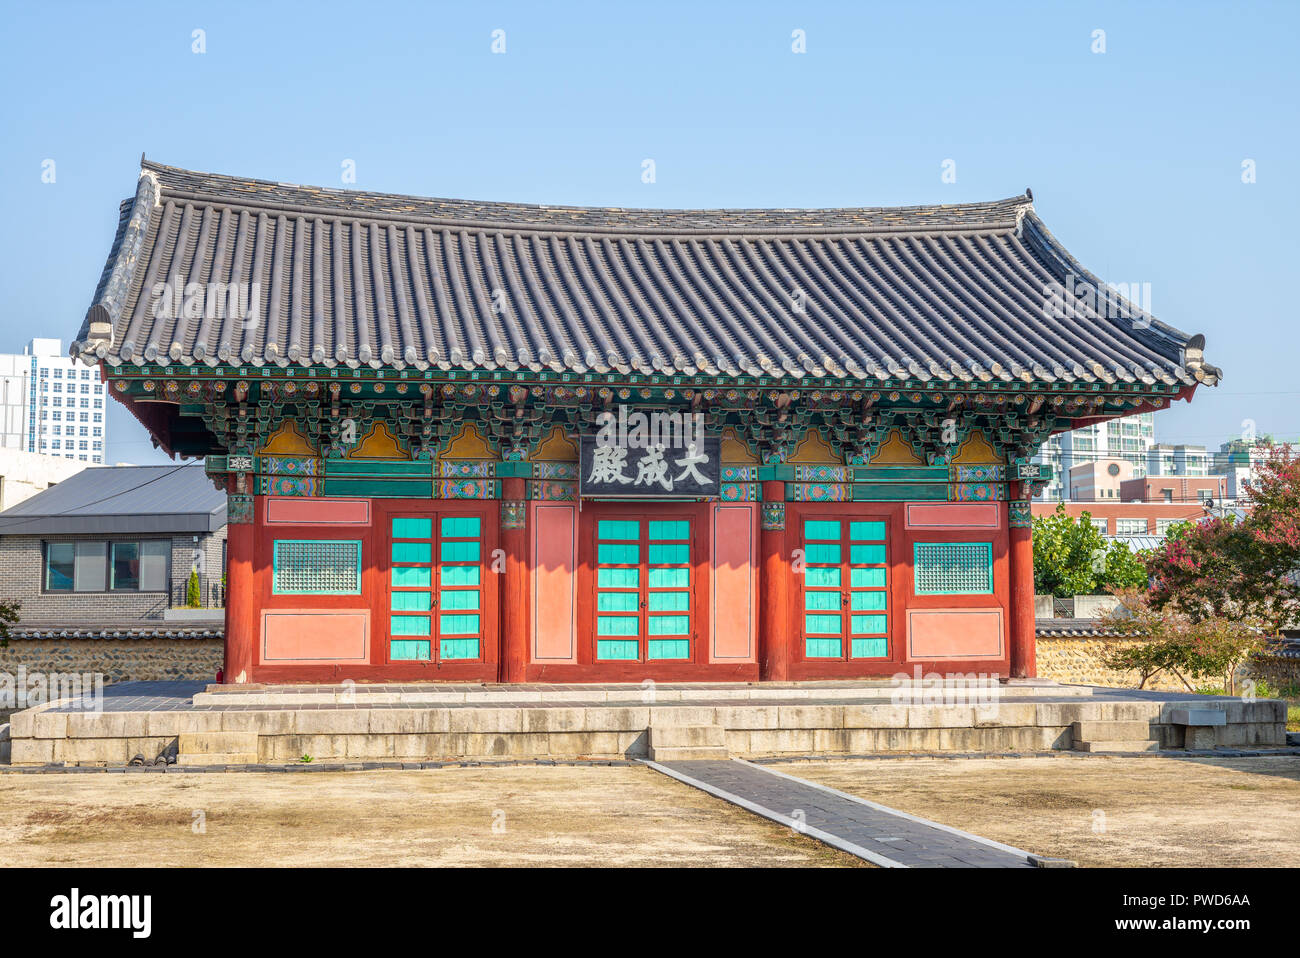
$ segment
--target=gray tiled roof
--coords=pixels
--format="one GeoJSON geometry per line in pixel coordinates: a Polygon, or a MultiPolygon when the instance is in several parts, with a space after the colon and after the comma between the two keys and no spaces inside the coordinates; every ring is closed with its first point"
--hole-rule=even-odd
{"type": "Polygon", "coordinates": [[[433,199],[298,186],[184,171],[144,161],[137,196],[121,206],[118,234],[72,354],[113,365],[158,362],[535,370],[920,379],[1214,383],[1220,372],[1202,361],[1203,336],[1189,337],[1122,301],[1105,317],[1080,297],[1070,296],[1070,309],[1045,316],[1044,301],[1054,283],[1101,284],[1058,245],[1033,212],[1031,194],[985,203],[921,207],[808,210],[654,210],[564,207],[433,199]],[[259,285],[256,309],[248,320],[158,315],[156,288],[176,275],[187,282],[259,285]]]}
{"type": "Polygon", "coordinates": [[[0,535],[200,533],[214,532],[226,524],[227,493],[215,489],[201,462],[175,466],[109,466],[87,468],[0,513],[0,535]]]}

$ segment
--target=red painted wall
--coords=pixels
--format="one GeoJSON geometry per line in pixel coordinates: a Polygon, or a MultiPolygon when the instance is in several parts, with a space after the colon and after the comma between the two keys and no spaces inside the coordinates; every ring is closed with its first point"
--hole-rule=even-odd
{"type": "Polygon", "coordinates": [[[1007,675],[1010,663],[1008,628],[1010,595],[1008,564],[1007,503],[978,504],[982,508],[972,513],[967,503],[936,510],[924,510],[925,526],[907,523],[907,503],[786,504],[786,536],[791,549],[803,549],[802,520],[819,518],[884,520],[887,524],[889,575],[888,655],[882,659],[831,659],[806,657],[803,627],[804,599],[802,578],[794,574],[785,632],[791,637],[787,647],[791,680],[891,676],[921,666],[923,672],[977,672],[1007,675]],[[981,595],[916,595],[913,574],[913,545],[917,542],[987,542],[992,544],[993,572],[993,593],[981,595]],[[1001,614],[999,643],[976,657],[940,659],[910,654],[907,623],[914,614],[937,614],[956,609],[1001,614]],[[977,522],[986,527],[973,528],[968,524],[977,522]],[[996,522],[994,529],[986,526],[991,520],[996,522]],[[946,519],[951,525],[938,525],[946,519]]]}
{"type": "MultiPolygon", "coordinates": [[[[913,671],[1008,673],[1010,664],[1007,503],[937,504],[873,503],[787,503],[782,582],[774,583],[762,573],[764,533],[760,533],[757,503],[565,503],[529,502],[526,547],[528,576],[523,609],[511,609],[527,650],[522,679],[529,681],[751,681],[759,679],[760,641],[781,643],[770,651],[791,680],[884,676],[913,671]],[[685,661],[595,661],[596,525],[601,518],[640,517],[666,518],[675,515],[692,519],[692,657],[685,661]],[[889,592],[887,657],[880,659],[810,659],[804,653],[802,577],[788,572],[792,551],[803,548],[802,521],[815,518],[882,520],[887,524],[889,592]],[[991,542],[994,593],[986,595],[916,595],[911,571],[914,542],[991,542]],[[775,609],[781,617],[769,631],[759,618],[775,609]],[[954,659],[932,657],[944,649],[967,650],[954,659]],[[725,558],[725,575],[714,575],[713,556],[725,558]],[[783,591],[783,603],[766,601],[773,588],[783,591]],[[751,607],[743,609],[747,581],[751,607]],[[945,639],[944,628],[962,633],[945,639]],[[909,645],[909,621],[917,641],[909,645]]],[[[353,505],[341,510],[329,500],[300,500],[287,509],[276,502],[268,525],[266,497],[256,497],[252,532],[251,641],[245,678],[250,682],[427,681],[498,681],[504,575],[494,574],[492,558],[501,543],[499,502],[464,500],[368,500],[366,510],[353,505]],[[417,662],[389,661],[390,533],[392,516],[432,516],[442,511],[481,518],[484,565],[482,604],[484,636],[477,661],[417,662]],[[358,595],[272,595],[272,553],[275,539],[356,539],[362,541],[362,593],[358,595]],[[266,615],[273,616],[270,651],[280,659],[267,658],[266,615]],[[363,622],[365,636],[349,635],[363,622]]]]}
{"type": "MultiPolygon", "coordinates": [[[[253,575],[258,624],[248,680],[252,682],[336,682],[346,679],[361,681],[494,681],[498,680],[500,576],[490,571],[492,552],[499,547],[499,503],[495,501],[394,499],[370,501],[368,522],[359,521],[365,513],[355,510],[346,511],[349,521],[340,522],[340,514],[329,499],[301,500],[317,507],[305,511],[301,505],[287,511],[272,507],[272,516],[297,520],[266,523],[268,497],[255,497],[253,575]],[[485,565],[482,597],[483,637],[479,659],[441,662],[389,661],[390,532],[392,516],[433,516],[440,511],[481,518],[485,565]],[[362,590],[360,595],[276,595],[272,593],[273,542],[278,539],[354,539],[362,542],[362,590]],[[368,616],[367,661],[322,661],[316,665],[304,659],[325,646],[339,647],[338,630],[316,642],[310,637],[298,640],[296,661],[266,661],[265,613],[289,610],[334,613],[354,621],[359,612],[368,616]]],[[[302,619],[303,631],[322,627],[322,620],[302,619]]],[[[288,639],[278,638],[283,647],[288,639]]]]}

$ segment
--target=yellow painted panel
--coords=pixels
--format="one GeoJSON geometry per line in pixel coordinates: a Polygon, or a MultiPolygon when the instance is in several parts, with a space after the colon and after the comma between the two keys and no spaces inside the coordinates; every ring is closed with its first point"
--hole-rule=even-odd
{"type": "Polygon", "coordinates": [[[898,430],[892,430],[870,461],[874,465],[925,465],[923,461],[903,438],[898,430]]]}
{"type": "Polygon", "coordinates": [[[439,455],[439,459],[458,460],[498,460],[497,454],[493,453],[487,441],[473,424],[466,424],[439,455]]]}
{"type": "Polygon", "coordinates": [[[384,423],[378,422],[372,428],[347,454],[347,459],[388,460],[409,460],[410,456],[404,451],[396,438],[384,423]]]}
{"type": "Polygon", "coordinates": [[[293,422],[287,421],[276,430],[260,450],[260,454],[271,456],[314,457],[319,453],[308,439],[297,428],[293,422]]]}
{"type": "Polygon", "coordinates": [[[1005,460],[998,456],[992,445],[988,442],[980,431],[976,430],[971,433],[963,443],[952,461],[957,464],[1004,464],[1005,460]]]}
{"type": "Polygon", "coordinates": [[[792,454],[786,461],[791,464],[808,465],[843,465],[843,460],[817,430],[809,429],[797,444],[792,454]]]}
{"type": "Polygon", "coordinates": [[[572,462],[579,460],[578,448],[561,427],[555,426],[538,444],[535,451],[529,456],[530,461],[549,461],[572,462]]]}

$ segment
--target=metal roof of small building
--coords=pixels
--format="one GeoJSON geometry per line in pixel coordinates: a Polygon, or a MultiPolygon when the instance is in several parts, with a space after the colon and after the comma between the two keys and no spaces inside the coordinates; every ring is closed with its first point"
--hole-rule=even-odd
{"type": "Polygon", "coordinates": [[[1059,245],[1034,213],[1031,193],[985,203],[864,209],[652,210],[472,202],[309,187],[186,171],[143,161],[137,194],[121,205],[118,234],[72,353],[89,362],[332,366],[685,374],[986,381],[1214,384],[1221,371],[1203,362],[1204,337],[1185,335],[1119,298],[1102,309],[1081,288],[1108,289],[1059,245]],[[176,277],[184,283],[258,285],[247,317],[195,316],[157,306],[176,277]]]}
{"type": "Polygon", "coordinates": [[[109,535],[212,533],[226,524],[227,494],[214,488],[201,463],[189,463],[177,466],[129,466],[89,467],[0,514],[0,535],[92,534],[109,535]]]}

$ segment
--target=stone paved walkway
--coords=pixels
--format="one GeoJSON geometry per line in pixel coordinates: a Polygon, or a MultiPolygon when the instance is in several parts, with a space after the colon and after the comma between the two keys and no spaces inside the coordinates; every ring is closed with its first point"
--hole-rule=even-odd
{"type": "Polygon", "coordinates": [[[646,762],[649,766],[669,776],[883,867],[976,867],[1025,868],[1036,867],[1027,852],[935,823],[767,768],[739,760],[721,761],[646,762]]]}

